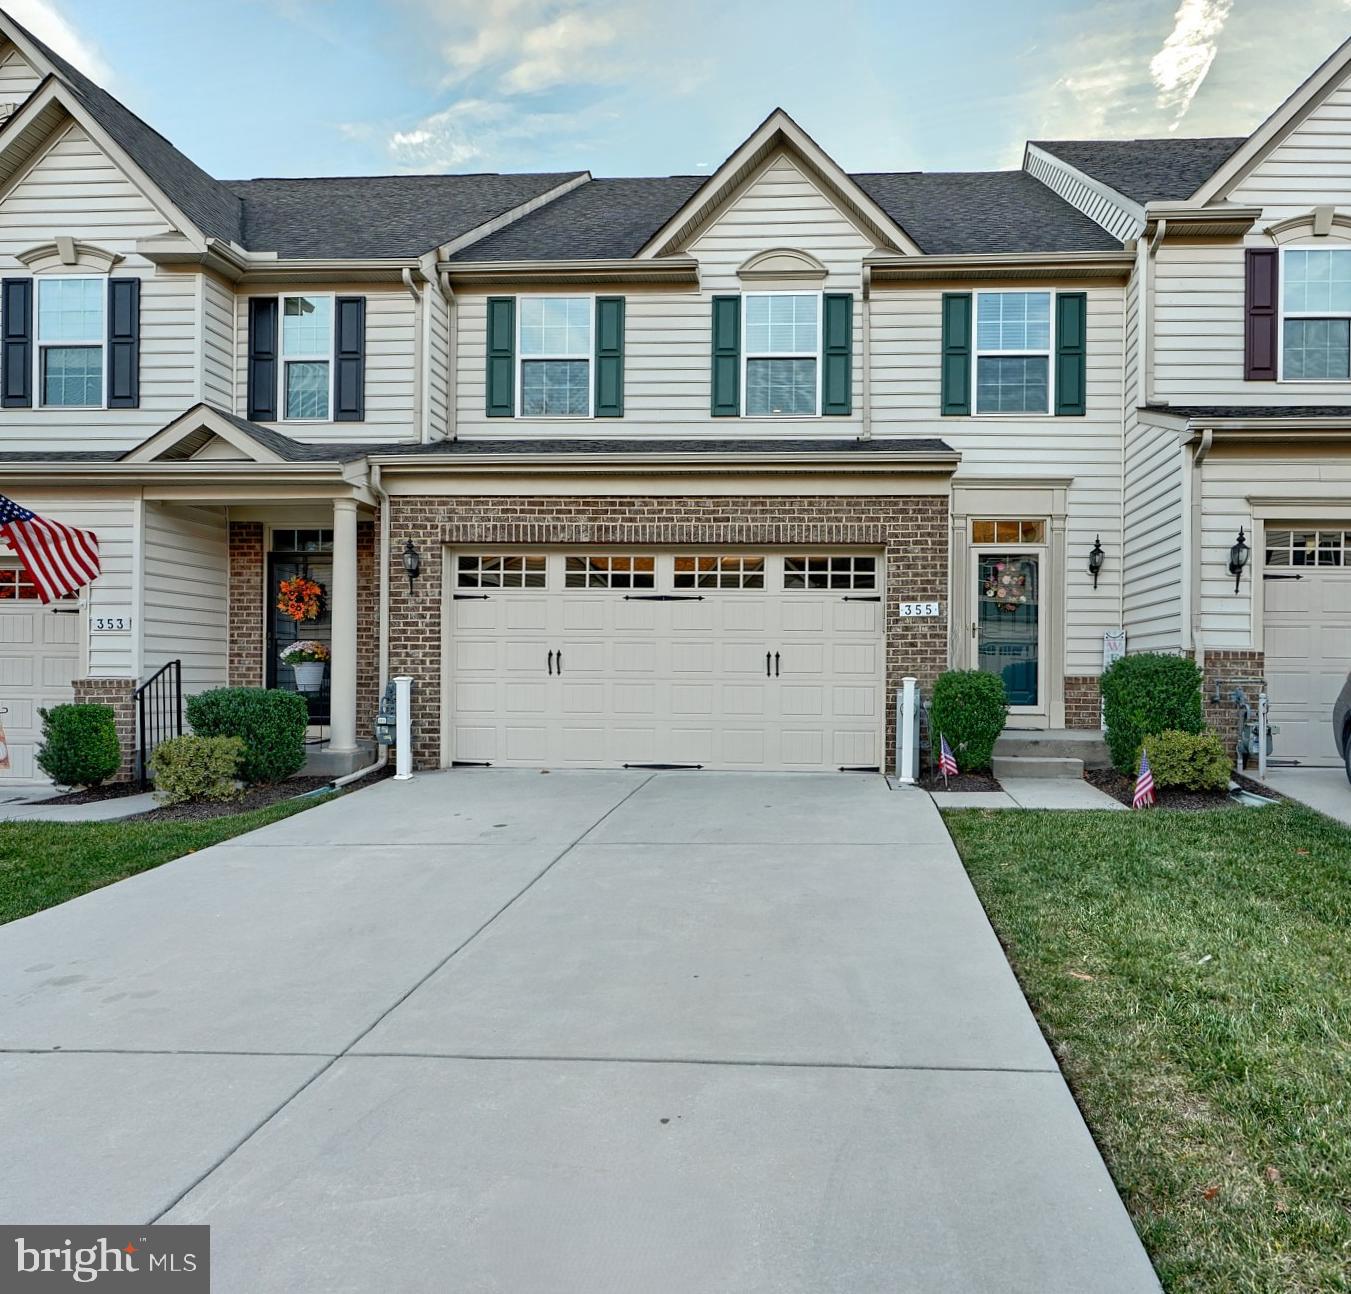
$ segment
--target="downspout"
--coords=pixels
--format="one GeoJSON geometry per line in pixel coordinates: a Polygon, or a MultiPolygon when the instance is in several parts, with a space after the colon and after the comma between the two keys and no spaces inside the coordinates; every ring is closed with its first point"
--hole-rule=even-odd
{"type": "Polygon", "coordinates": [[[1157,256],[1158,249],[1166,234],[1168,220],[1160,218],[1157,223],[1154,235],[1149,240],[1142,286],[1141,318],[1140,323],[1142,341],[1141,352],[1141,371],[1139,375],[1143,397],[1140,403],[1147,404],[1151,402],[1154,386],[1154,313],[1153,308],[1154,286],[1153,266],[1157,256]]]}
{"type": "Polygon", "coordinates": [[[446,389],[447,413],[447,439],[457,440],[456,378],[455,367],[457,359],[457,329],[458,323],[455,297],[448,270],[442,269],[437,276],[439,291],[446,304],[448,317],[448,345],[446,389]]]}
{"type": "Polygon", "coordinates": [[[1182,649],[1191,651],[1198,666],[1204,668],[1204,647],[1200,630],[1199,592],[1201,579],[1201,565],[1203,494],[1201,483],[1202,465],[1213,444],[1213,428],[1204,428],[1192,454],[1189,466],[1184,478],[1184,488],[1187,496],[1184,502],[1184,514],[1188,519],[1188,544],[1187,559],[1183,567],[1183,597],[1182,649]]]}
{"type": "Polygon", "coordinates": [[[425,390],[427,365],[427,328],[424,316],[426,307],[411,268],[405,266],[401,271],[402,281],[414,304],[414,353],[417,358],[418,371],[413,390],[413,417],[414,439],[420,443],[426,443],[426,415],[427,403],[425,390]]]}
{"type": "Polygon", "coordinates": [[[870,319],[871,267],[865,265],[862,270],[861,310],[862,314],[862,365],[861,384],[862,424],[859,440],[870,440],[872,435],[871,398],[871,330],[870,319]]]}
{"type": "Polygon", "coordinates": [[[1120,443],[1120,458],[1121,464],[1119,502],[1119,549],[1118,608],[1117,627],[1124,630],[1124,595],[1126,579],[1126,472],[1127,451],[1126,436],[1128,402],[1131,397],[1127,390],[1127,352],[1126,341],[1128,325],[1130,292],[1128,284],[1122,298],[1122,328],[1121,367],[1122,417],[1120,443]]]}

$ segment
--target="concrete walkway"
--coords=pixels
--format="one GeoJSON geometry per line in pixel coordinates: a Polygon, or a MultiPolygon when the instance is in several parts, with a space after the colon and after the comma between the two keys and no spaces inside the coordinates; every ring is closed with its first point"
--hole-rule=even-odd
{"type": "Polygon", "coordinates": [[[44,786],[35,788],[11,789],[0,795],[0,821],[37,821],[60,822],[113,821],[150,811],[158,806],[152,792],[78,804],[55,805],[41,802],[60,794],[57,788],[44,786]]]}
{"type": "Polygon", "coordinates": [[[927,795],[864,776],[518,772],[472,769],[372,787],[0,929],[0,1216],[28,1222],[209,1222],[216,1294],[240,1291],[699,1291],[1157,1291],[1152,1269],[927,795]]]}
{"type": "Polygon", "coordinates": [[[990,809],[1031,809],[1124,811],[1127,806],[1086,781],[1076,778],[1006,778],[1001,782],[1002,792],[932,792],[932,797],[939,809],[977,808],[990,809]]]}
{"type": "Polygon", "coordinates": [[[1351,827],[1351,785],[1344,770],[1337,768],[1282,768],[1268,770],[1266,784],[1276,791],[1313,808],[1351,827]]]}

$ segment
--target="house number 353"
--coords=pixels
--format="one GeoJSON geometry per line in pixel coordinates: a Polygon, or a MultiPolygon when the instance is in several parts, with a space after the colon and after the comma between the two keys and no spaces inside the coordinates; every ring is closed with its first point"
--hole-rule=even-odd
{"type": "Polygon", "coordinates": [[[131,627],[131,618],[127,616],[107,616],[92,618],[92,628],[93,632],[110,633],[130,632],[131,627]]]}

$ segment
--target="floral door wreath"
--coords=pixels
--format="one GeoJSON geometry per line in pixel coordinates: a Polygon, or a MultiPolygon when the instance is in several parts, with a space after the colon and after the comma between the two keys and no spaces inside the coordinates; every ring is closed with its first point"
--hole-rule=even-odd
{"type": "Polygon", "coordinates": [[[276,609],[297,622],[317,619],[322,612],[324,589],[321,584],[305,576],[301,575],[279,582],[276,609]]]}
{"type": "Polygon", "coordinates": [[[1012,614],[1028,603],[1028,576],[1024,570],[1010,563],[1000,561],[994,563],[984,582],[983,597],[996,604],[1001,611],[1012,614]]]}

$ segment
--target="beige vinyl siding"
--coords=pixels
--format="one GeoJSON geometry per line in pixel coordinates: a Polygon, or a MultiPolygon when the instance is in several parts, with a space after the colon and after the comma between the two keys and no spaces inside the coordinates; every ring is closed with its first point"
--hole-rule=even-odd
{"type": "Polygon", "coordinates": [[[427,387],[427,430],[429,439],[441,439],[448,435],[450,373],[451,369],[449,308],[438,290],[429,285],[424,291],[427,302],[428,338],[427,387]]]}
{"type": "Polygon", "coordinates": [[[1345,81],[1331,92],[1286,138],[1272,149],[1229,194],[1231,202],[1263,206],[1265,223],[1308,213],[1314,205],[1329,204],[1344,208],[1351,204],[1351,81],[1345,81]]]}
{"type": "Polygon", "coordinates": [[[28,97],[40,82],[42,78],[23,58],[15,47],[9,45],[0,55],[0,104],[19,105],[28,97]]]}
{"type": "Polygon", "coordinates": [[[1102,186],[1054,156],[1029,145],[1025,165],[1027,172],[1114,236],[1124,241],[1138,236],[1144,226],[1138,209],[1132,210],[1110,196],[1102,186]]]}
{"type": "Polygon", "coordinates": [[[1140,422],[1132,409],[1127,415],[1124,506],[1125,528],[1123,620],[1131,650],[1171,650],[1181,646],[1183,534],[1183,476],[1186,452],[1178,446],[1178,433],[1140,422]]]}
{"type": "Polygon", "coordinates": [[[144,574],[142,598],[143,675],[147,677],[173,658],[182,660],[184,692],[192,694],[227,682],[228,604],[228,530],[223,509],[148,503],[144,507],[144,574]]]}
{"type": "MultiPolygon", "coordinates": [[[[963,456],[957,477],[1072,477],[1067,516],[1066,674],[1096,674],[1101,669],[1103,632],[1119,626],[1121,563],[1123,289],[1117,286],[1088,288],[1087,409],[1085,417],[940,416],[941,287],[899,288],[874,286],[872,301],[873,389],[873,431],[876,436],[938,436],[963,456]],[[1087,554],[1098,534],[1109,557],[1095,591],[1087,569],[1087,554]]],[[[953,290],[967,291],[971,285],[953,285],[953,290]]]]}
{"type": "Polygon", "coordinates": [[[672,434],[770,438],[803,434],[856,434],[861,424],[861,261],[875,245],[790,158],[780,153],[762,168],[685,250],[701,265],[699,289],[604,288],[626,296],[624,417],[620,419],[490,419],[485,416],[486,293],[462,294],[457,299],[456,405],[460,434],[467,437],[604,435],[614,437],[672,434]],[[711,298],[717,294],[757,290],[738,279],[737,270],[751,255],[776,248],[793,248],[813,255],[827,267],[829,277],[823,282],[765,284],[762,290],[849,292],[854,295],[853,415],[822,418],[714,418],[710,416],[711,298]]]}
{"type": "MultiPolygon", "coordinates": [[[[268,424],[300,442],[324,442],[410,440],[417,436],[414,420],[414,394],[419,360],[416,342],[416,304],[405,290],[373,290],[371,284],[318,288],[316,292],[366,297],[365,420],[360,422],[284,421],[268,424]]],[[[304,295],[304,288],[288,286],[284,289],[254,288],[236,298],[235,331],[236,413],[247,417],[248,303],[251,296],[304,295]]],[[[282,393],[278,390],[279,412],[282,393]]]]}
{"type": "Polygon", "coordinates": [[[203,350],[202,357],[202,399],[228,411],[235,408],[235,375],[234,360],[236,348],[236,311],[233,291],[230,287],[210,275],[201,275],[203,350]]]}

